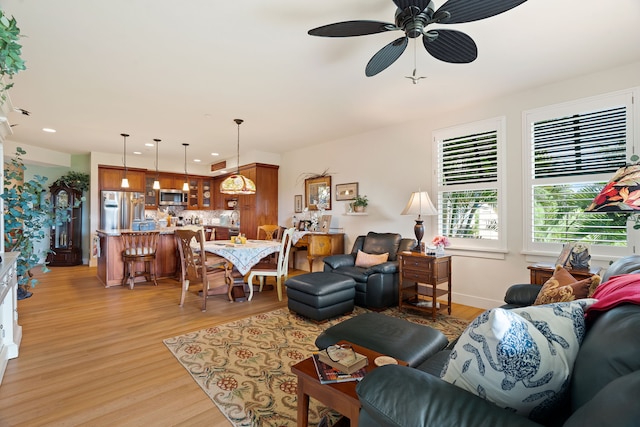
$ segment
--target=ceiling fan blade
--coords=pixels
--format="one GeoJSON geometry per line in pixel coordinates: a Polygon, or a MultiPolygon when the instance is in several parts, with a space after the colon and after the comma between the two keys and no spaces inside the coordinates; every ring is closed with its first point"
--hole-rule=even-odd
{"type": "Polygon", "coordinates": [[[450,16],[448,20],[444,20],[440,23],[447,24],[452,24],[470,22],[488,18],[500,14],[518,6],[527,0],[449,0],[439,8],[437,12],[449,12],[450,16]]]}
{"type": "Polygon", "coordinates": [[[371,58],[366,67],[365,72],[366,76],[369,77],[376,75],[388,67],[398,59],[404,51],[408,43],[408,37],[405,36],[397,39],[387,45],[380,50],[371,58]]]}
{"type": "Polygon", "coordinates": [[[401,10],[403,10],[407,8],[408,7],[413,6],[417,7],[421,11],[422,11],[427,8],[427,7],[431,2],[431,0],[393,0],[394,4],[401,10]]]}
{"type": "Polygon", "coordinates": [[[445,62],[454,63],[469,63],[474,61],[477,57],[477,47],[473,39],[464,33],[454,30],[447,30],[439,29],[427,32],[423,37],[423,43],[426,50],[435,58],[445,62]]]}
{"type": "Polygon", "coordinates": [[[310,35],[328,37],[347,37],[374,34],[397,29],[394,24],[385,22],[377,21],[358,20],[356,21],[348,21],[335,23],[326,25],[309,30],[308,33],[310,35]]]}

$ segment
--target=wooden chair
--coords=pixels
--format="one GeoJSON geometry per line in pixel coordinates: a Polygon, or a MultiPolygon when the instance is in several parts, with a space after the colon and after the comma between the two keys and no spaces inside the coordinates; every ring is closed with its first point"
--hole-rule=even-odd
{"type": "Polygon", "coordinates": [[[121,237],[123,245],[122,255],[124,263],[124,268],[123,287],[127,282],[131,290],[133,290],[136,277],[144,276],[147,282],[153,282],[157,287],[156,274],[156,264],[155,266],[157,244],[160,231],[132,231],[130,232],[121,232],[121,237]],[[142,262],[144,265],[144,271],[137,271],[137,264],[142,262]]]}
{"type": "Polygon", "coordinates": [[[261,262],[255,265],[251,270],[248,279],[250,294],[248,299],[251,300],[253,296],[253,278],[258,275],[260,286],[259,290],[261,293],[264,283],[264,278],[268,276],[275,277],[278,297],[280,302],[282,299],[282,283],[288,278],[288,270],[289,254],[291,247],[294,228],[289,228],[284,231],[281,241],[281,244],[277,259],[275,263],[267,262],[261,262]]]}
{"type": "Polygon", "coordinates": [[[191,227],[189,228],[177,229],[174,233],[179,252],[181,265],[181,276],[182,292],[179,306],[183,306],[186,294],[191,282],[199,280],[203,283],[203,291],[202,312],[206,311],[207,298],[209,289],[221,286],[228,286],[227,296],[231,301],[231,275],[228,261],[225,258],[210,254],[207,254],[204,248],[205,237],[203,228],[198,227],[191,227]],[[212,286],[213,282],[222,280],[222,284],[217,286],[212,286]],[[194,250],[193,243],[198,249],[194,250]]]}
{"type": "MultiPolygon", "coordinates": [[[[281,241],[283,233],[286,228],[281,226],[275,225],[263,225],[257,227],[256,240],[272,240],[281,241]],[[261,238],[261,230],[264,237],[265,238],[261,238]]],[[[271,254],[260,261],[265,262],[276,263],[277,259],[277,254],[271,254]]]]}
{"type": "Polygon", "coordinates": [[[281,227],[277,225],[262,225],[257,227],[256,240],[280,240],[281,236],[278,236],[281,227]],[[264,237],[261,239],[261,232],[264,237]]]}

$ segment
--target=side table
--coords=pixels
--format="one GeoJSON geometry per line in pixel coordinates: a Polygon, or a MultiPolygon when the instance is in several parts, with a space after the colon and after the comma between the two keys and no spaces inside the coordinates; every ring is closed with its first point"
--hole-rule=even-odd
{"type": "MultiPolygon", "coordinates": [[[[297,377],[297,427],[308,427],[308,418],[309,400],[310,396],[350,419],[350,426],[358,426],[360,406],[360,402],[356,392],[357,381],[328,384],[321,384],[318,378],[313,361],[310,357],[292,366],[292,371],[297,377]]],[[[366,348],[340,340],[339,344],[350,344],[355,351],[368,357],[369,364],[366,368],[367,373],[376,368],[374,360],[382,354],[366,348]]],[[[407,366],[406,362],[398,360],[398,365],[407,366]]]]}
{"type": "MultiPolygon", "coordinates": [[[[555,265],[535,264],[527,267],[530,271],[530,280],[531,284],[543,285],[553,274],[555,270],[555,265]]],[[[582,270],[567,268],[569,272],[575,279],[580,280],[586,279],[599,272],[600,268],[598,267],[590,267],[592,268],[582,270]]]]}
{"type": "Polygon", "coordinates": [[[446,307],[449,315],[451,312],[451,256],[432,256],[417,252],[404,251],[399,254],[399,305],[400,309],[407,307],[431,313],[432,319],[436,319],[437,311],[446,307]],[[447,303],[438,302],[437,299],[447,294],[447,303]]]}

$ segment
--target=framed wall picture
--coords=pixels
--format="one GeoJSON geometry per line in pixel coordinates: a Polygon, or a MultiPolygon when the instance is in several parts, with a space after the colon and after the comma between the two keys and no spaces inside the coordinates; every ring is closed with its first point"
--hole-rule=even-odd
{"type": "Polygon", "coordinates": [[[331,210],[331,176],[322,176],[320,177],[305,179],[305,201],[306,207],[310,210],[320,210],[321,208],[325,210],[331,210]]]}
{"type": "Polygon", "coordinates": [[[301,195],[295,195],[294,198],[294,212],[297,213],[301,213],[303,210],[303,196],[301,195]]]}
{"type": "Polygon", "coordinates": [[[346,201],[355,199],[356,196],[358,196],[358,183],[348,183],[344,184],[336,184],[336,201],[346,201]]]}

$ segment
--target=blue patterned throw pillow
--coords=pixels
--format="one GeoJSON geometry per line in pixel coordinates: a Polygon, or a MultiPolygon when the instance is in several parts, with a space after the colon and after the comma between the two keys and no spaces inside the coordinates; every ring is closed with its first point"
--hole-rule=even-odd
{"type": "Polygon", "coordinates": [[[585,332],[584,309],[596,300],[590,299],[580,300],[508,310],[498,308],[486,311],[472,322],[459,338],[441,375],[444,380],[479,396],[495,404],[536,420],[543,420],[562,398],[567,389],[574,362],[585,332]]]}

